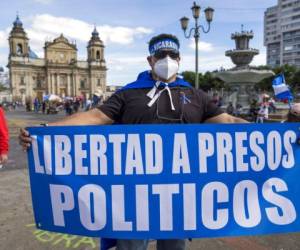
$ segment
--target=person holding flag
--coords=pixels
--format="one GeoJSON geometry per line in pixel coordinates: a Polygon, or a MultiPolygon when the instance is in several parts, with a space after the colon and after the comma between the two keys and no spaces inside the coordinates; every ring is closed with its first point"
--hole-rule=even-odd
{"type": "Polygon", "coordinates": [[[280,100],[288,100],[289,105],[291,106],[290,103],[292,99],[293,101],[293,96],[288,85],[286,84],[284,74],[282,73],[278,75],[273,79],[272,84],[273,90],[274,88],[275,97],[280,100]]]}
{"type": "MultiPolygon", "coordinates": [[[[193,88],[190,84],[177,75],[180,63],[179,41],[176,36],[168,34],[161,34],[152,38],[149,43],[149,55],[147,59],[151,69],[140,73],[136,81],[128,84],[113,94],[107,101],[93,109],[86,112],[81,112],[67,117],[60,121],[50,123],[49,126],[93,125],[107,125],[115,123],[122,124],[170,124],[215,123],[248,123],[245,120],[235,117],[223,112],[219,107],[212,102],[210,97],[202,90],[193,88]]],[[[102,239],[101,249],[107,249],[116,245],[116,250],[146,250],[148,245],[149,239],[102,239]]],[[[185,239],[162,239],[157,241],[157,250],[185,250],[185,239]]],[[[30,147],[31,139],[28,131],[21,129],[19,137],[21,146],[26,150],[30,147]]]]}

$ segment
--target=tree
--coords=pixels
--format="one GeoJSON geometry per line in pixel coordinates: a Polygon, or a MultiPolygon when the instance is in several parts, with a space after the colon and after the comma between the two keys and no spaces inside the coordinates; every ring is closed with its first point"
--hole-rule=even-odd
{"type": "MultiPolygon", "coordinates": [[[[211,89],[219,89],[224,88],[224,82],[221,80],[215,77],[214,77],[213,73],[207,71],[207,72],[203,73],[205,74],[199,73],[199,86],[202,90],[207,91],[211,89]]],[[[184,80],[188,82],[193,86],[195,86],[195,72],[189,71],[184,71],[182,73],[184,80]]]]}
{"type": "Polygon", "coordinates": [[[8,89],[4,84],[0,83],[0,92],[4,91],[8,89]]]}
{"type": "Polygon", "coordinates": [[[195,73],[191,71],[184,71],[183,73],[182,71],[182,75],[185,81],[189,82],[191,85],[195,87],[195,73]]]}
{"type": "MultiPolygon", "coordinates": [[[[284,74],[286,83],[288,85],[291,87],[292,91],[299,87],[300,85],[300,71],[296,66],[292,65],[284,64],[286,65],[279,66],[272,68],[268,66],[260,66],[256,68],[259,69],[267,69],[271,70],[277,75],[281,73],[284,74]]],[[[267,91],[273,91],[272,86],[272,81],[274,78],[274,76],[271,76],[271,77],[263,79],[262,81],[258,82],[255,86],[256,89],[267,91]]]]}

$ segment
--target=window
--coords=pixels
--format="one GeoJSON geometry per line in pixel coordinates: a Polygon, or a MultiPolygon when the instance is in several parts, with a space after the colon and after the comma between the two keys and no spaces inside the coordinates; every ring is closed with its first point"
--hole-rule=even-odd
{"type": "Polygon", "coordinates": [[[38,78],[36,82],[36,84],[37,88],[41,88],[42,87],[42,83],[41,79],[38,78]]]}
{"type": "Polygon", "coordinates": [[[271,14],[267,16],[267,18],[271,18],[276,17],[276,14],[271,14]]]}
{"type": "Polygon", "coordinates": [[[16,51],[17,55],[22,55],[23,53],[23,49],[22,44],[17,44],[17,46],[16,51]]]}
{"type": "Polygon", "coordinates": [[[99,79],[97,79],[97,86],[101,86],[101,80],[99,79]]]}
{"type": "Polygon", "coordinates": [[[285,46],[284,49],[286,51],[294,49],[293,48],[293,46],[285,46]]]}
{"type": "Polygon", "coordinates": [[[80,88],[83,89],[85,88],[85,80],[81,80],[80,83],[80,88]]]}
{"type": "Polygon", "coordinates": [[[24,78],[24,76],[21,76],[20,81],[20,85],[25,85],[24,78]]]}
{"type": "Polygon", "coordinates": [[[99,60],[100,60],[100,51],[98,49],[96,52],[96,59],[99,60]]]}
{"type": "Polygon", "coordinates": [[[297,16],[293,16],[292,19],[292,20],[299,19],[300,17],[300,15],[295,15],[297,16]]]}

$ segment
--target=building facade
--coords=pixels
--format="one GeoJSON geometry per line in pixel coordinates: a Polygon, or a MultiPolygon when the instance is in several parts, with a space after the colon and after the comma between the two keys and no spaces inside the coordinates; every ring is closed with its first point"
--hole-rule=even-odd
{"type": "Polygon", "coordinates": [[[294,65],[300,68],[300,0],[278,0],[278,5],[269,8],[265,11],[264,20],[264,44],[267,49],[267,64],[271,66],[277,66],[287,64],[294,65]]]}
{"type": "Polygon", "coordinates": [[[4,71],[4,68],[0,66],[0,85],[3,85],[5,87],[9,87],[9,75],[7,71],[4,71]]]}
{"type": "MultiPolygon", "coordinates": [[[[6,70],[5,72],[3,67],[0,67],[0,86],[3,86],[3,87],[8,88],[9,86],[9,75],[7,71],[6,70]]],[[[1,92],[1,87],[0,88],[0,103],[6,102],[10,102],[12,101],[12,97],[10,92],[9,89],[2,91],[1,92]]]]}
{"type": "Polygon", "coordinates": [[[77,48],[75,43],[71,43],[62,34],[57,38],[50,42],[45,42],[44,49],[44,58],[39,58],[30,48],[29,43],[29,39],[18,16],[16,17],[9,38],[9,46],[10,50],[8,64],[10,80],[10,85],[13,99],[21,101],[32,100],[37,97],[42,101],[43,95],[54,94],[64,97],[69,96],[82,96],[88,98],[97,91],[105,92],[106,86],[106,73],[107,69],[104,57],[104,47],[103,43],[99,37],[99,34],[95,28],[89,41],[87,47],[87,60],[83,61],[77,60],[77,48]]]}

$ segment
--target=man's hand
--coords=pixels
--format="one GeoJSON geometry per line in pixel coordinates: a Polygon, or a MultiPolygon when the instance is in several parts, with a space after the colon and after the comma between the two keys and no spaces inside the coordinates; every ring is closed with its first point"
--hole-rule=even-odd
{"type": "Polygon", "coordinates": [[[6,163],[8,159],[8,155],[5,153],[6,154],[1,154],[0,157],[0,164],[2,164],[6,163]]]}
{"type": "Polygon", "coordinates": [[[205,121],[205,123],[249,123],[249,122],[241,118],[235,117],[226,113],[224,113],[219,115],[218,115],[214,117],[210,118],[205,121]]]}
{"type": "Polygon", "coordinates": [[[24,151],[28,151],[27,150],[31,145],[32,140],[30,136],[29,132],[22,128],[20,129],[19,138],[19,143],[22,147],[24,151]]]}
{"type": "MultiPolygon", "coordinates": [[[[98,109],[93,109],[86,112],[77,113],[73,115],[56,122],[49,123],[48,126],[67,126],[86,125],[108,125],[113,123],[113,120],[111,119],[98,109]]],[[[24,151],[28,151],[27,150],[31,145],[32,140],[30,136],[29,132],[24,129],[20,128],[19,139],[19,143],[22,147],[24,151]]]]}

